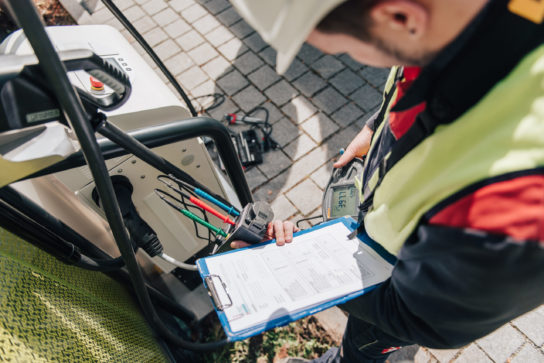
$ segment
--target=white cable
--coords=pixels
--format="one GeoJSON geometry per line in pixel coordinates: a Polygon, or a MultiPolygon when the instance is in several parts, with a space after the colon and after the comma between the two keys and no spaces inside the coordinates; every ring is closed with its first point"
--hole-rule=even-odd
{"type": "Polygon", "coordinates": [[[197,267],[198,266],[185,263],[178,261],[172,257],[169,256],[164,253],[161,254],[157,256],[168,262],[180,268],[187,270],[194,271],[198,271],[197,267]]]}

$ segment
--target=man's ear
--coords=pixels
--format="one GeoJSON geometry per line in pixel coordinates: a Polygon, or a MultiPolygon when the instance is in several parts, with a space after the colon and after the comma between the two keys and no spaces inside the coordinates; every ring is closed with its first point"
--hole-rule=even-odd
{"type": "Polygon", "coordinates": [[[411,0],[384,0],[376,3],[370,10],[369,14],[375,26],[385,30],[389,30],[395,32],[399,32],[399,35],[404,35],[410,38],[415,39],[421,38],[424,34],[428,26],[429,20],[429,9],[415,1],[411,0]]]}

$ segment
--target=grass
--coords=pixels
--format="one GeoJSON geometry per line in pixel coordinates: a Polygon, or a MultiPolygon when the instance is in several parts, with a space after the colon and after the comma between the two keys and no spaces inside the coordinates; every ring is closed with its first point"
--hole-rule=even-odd
{"type": "MultiPolygon", "coordinates": [[[[203,355],[203,362],[208,363],[225,362],[240,363],[259,362],[257,363],[273,362],[274,358],[295,357],[310,359],[319,357],[331,347],[335,345],[334,341],[318,323],[314,317],[309,317],[292,323],[287,326],[271,330],[254,337],[227,345],[224,349],[203,355]]],[[[219,324],[214,322],[210,327],[209,332],[209,340],[222,339],[224,335],[219,324]]]]}

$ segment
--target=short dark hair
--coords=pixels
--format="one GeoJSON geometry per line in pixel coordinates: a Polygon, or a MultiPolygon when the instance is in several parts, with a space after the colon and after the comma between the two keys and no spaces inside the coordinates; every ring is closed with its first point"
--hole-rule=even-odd
{"type": "Polygon", "coordinates": [[[320,22],[317,26],[316,29],[324,33],[341,33],[351,35],[365,42],[370,40],[371,38],[369,30],[371,24],[371,20],[368,12],[371,7],[376,4],[379,0],[347,0],[334,9],[324,18],[320,22]]]}

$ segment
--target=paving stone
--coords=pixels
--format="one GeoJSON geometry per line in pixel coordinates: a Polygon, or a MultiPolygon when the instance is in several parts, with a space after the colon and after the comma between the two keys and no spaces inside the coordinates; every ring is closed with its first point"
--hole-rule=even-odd
{"type": "Polygon", "coordinates": [[[303,64],[302,62],[297,59],[294,59],[287,70],[284,74],[283,76],[289,81],[291,81],[297,78],[308,70],[308,67],[303,64]]]}
{"type": "Polygon", "coordinates": [[[147,17],[143,17],[133,23],[133,26],[141,33],[145,33],[156,26],[157,25],[151,18],[147,17]]]}
{"type": "Polygon", "coordinates": [[[249,186],[250,190],[252,190],[266,182],[267,179],[265,175],[256,167],[252,167],[248,169],[246,169],[244,173],[249,186]]]}
{"type": "Polygon", "coordinates": [[[285,180],[281,190],[287,190],[327,162],[330,158],[327,151],[326,147],[320,147],[322,146],[316,148],[306,155],[295,162],[291,168],[285,180]]]}
{"type": "Polygon", "coordinates": [[[346,126],[349,125],[364,115],[364,111],[363,111],[353,103],[349,101],[349,103],[345,105],[335,112],[331,117],[336,123],[342,126],[346,126]]]}
{"type": "MultiPolygon", "coordinates": [[[[111,26],[117,30],[120,31],[124,29],[124,27],[117,19],[113,18],[104,22],[103,24],[111,26]]],[[[144,29],[143,29],[139,32],[143,33],[150,29],[154,27],[155,25],[153,22],[150,27],[145,28],[144,24],[144,29]]],[[[147,17],[143,17],[134,23],[135,26],[144,20],[148,19],[147,17]]],[[[149,19],[150,23],[151,22],[153,20],[149,19]]],[[[147,25],[149,25],[150,24],[145,24],[147,25]]],[[[136,29],[140,30],[139,28],[136,29]]]]}
{"type": "Polygon", "coordinates": [[[287,82],[283,80],[268,88],[265,92],[269,99],[273,102],[278,106],[282,105],[296,96],[298,92],[287,82]]]}
{"type": "MultiPolygon", "coordinates": [[[[439,362],[445,362],[443,363],[451,362],[454,357],[459,353],[460,349],[428,349],[428,350],[434,357],[438,359],[439,362]]],[[[474,347],[479,350],[476,346],[474,347]]]]}
{"type": "Polygon", "coordinates": [[[364,110],[368,111],[382,103],[382,94],[377,91],[371,86],[368,83],[350,95],[351,99],[364,110]]]}
{"type": "Polygon", "coordinates": [[[184,51],[189,51],[204,42],[204,38],[194,30],[190,30],[190,31],[181,36],[176,39],[176,42],[181,46],[184,51]]]}
{"type": "Polygon", "coordinates": [[[238,93],[233,97],[232,96],[233,101],[237,103],[241,109],[247,112],[251,111],[253,109],[264,101],[265,101],[265,97],[254,87],[250,85],[238,93]]]}
{"type": "Polygon", "coordinates": [[[286,145],[290,142],[294,140],[300,133],[299,129],[290,121],[286,118],[284,118],[274,124],[273,129],[272,136],[277,143],[282,147],[286,145]]]}
{"type": "Polygon", "coordinates": [[[135,0],[136,3],[140,5],[142,5],[148,1],[151,1],[149,0],[135,0]]]}
{"type": "Polygon", "coordinates": [[[258,69],[254,73],[249,74],[248,78],[255,86],[261,90],[265,89],[280,79],[280,76],[272,68],[265,64],[264,66],[258,69]]]}
{"type": "MultiPolygon", "coordinates": [[[[119,9],[124,11],[125,10],[129,8],[135,4],[134,1],[130,0],[116,0],[115,3],[115,4],[119,9]]],[[[126,17],[126,14],[125,15],[126,17]]]]}
{"type": "Polygon", "coordinates": [[[240,39],[244,38],[250,34],[254,32],[254,29],[242,19],[230,26],[229,30],[240,39]]]}
{"type": "Polygon", "coordinates": [[[253,192],[253,196],[255,200],[265,201],[270,203],[274,201],[281,193],[281,191],[284,187],[286,181],[289,177],[289,170],[288,170],[279,174],[279,175],[268,181],[262,186],[258,188],[253,192]]]}
{"type": "Polygon", "coordinates": [[[174,22],[175,21],[180,19],[179,15],[171,9],[167,8],[154,15],[153,14],[153,19],[162,27],[174,22]]]}
{"type": "Polygon", "coordinates": [[[366,67],[360,71],[361,76],[371,84],[377,87],[381,87],[386,81],[390,70],[391,69],[387,68],[366,67]]]}
{"type": "Polygon", "coordinates": [[[345,67],[343,63],[339,61],[336,57],[327,54],[311,64],[311,68],[313,69],[324,78],[327,79],[337,73],[345,67]]]}
{"type": "Polygon", "coordinates": [[[203,7],[198,4],[193,4],[193,5],[181,11],[181,14],[185,20],[191,24],[208,13],[203,7]]]}
{"type": "Polygon", "coordinates": [[[540,309],[536,309],[518,318],[512,322],[515,326],[519,329],[530,339],[538,346],[542,346],[544,343],[544,311],[538,310],[540,309]]]}
{"type": "Polygon", "coordinates": [[[311,212],[317,207],[321,204],[322,192],[310,179],[306,179],[301,183],[288,192],[286,193],[286,197],[290,200],[301,213],[303,215],[307,215],[311,212]]]}
{"type": "Polygon", "coordinates": [[[318,113],[310,118],[308,120],[301,124],[302,129],[312,137],[312,139],[318,143],[320,143],[327,138],[339,128],[329,117],[322,113],[318,113]]]}
{"type": "Polygon", "coordinates": [[[325,190],[331,176],[332,166],[327,164],[325,164],[311,174],[311,178],[312,180],[320,189],[325,190]]]}
{"type": "Polygon", "coordinates": [[[304,43],[299,52],[297,55],[298,58],[302,60],[305,64],[310,65],[324,55],[322,52],[307,43],[304,43]]]}
{"type": "Polygon", "coordinates": [[[282,107],[282,111],[294,121],[295,123],[300,124],[307,120],[311,116],[315,114],[317,110],[313,104],[304,96],[300,95],[292,100],[288,103],[282,107]]]}
{"type": "MultiPolygon", "coordinates": [[[[476,362],[481,363],[491,363],[493,362],[476,344],[472,344],[464,349],[455,361],[457,363],[472,363],[476,362]]],[[[443,361],[446,362],[448,361],[443,361]]]]}
{"type": "Polygon", "coordinates": [[[143,35],[145,39],[149,44],[152,48],[153,47],[168,38],[168,35],[163,31],[161,27],[156,27],[143,35]]]}
{"type": "Polygon", "coordinates": [[[215,102],[213,95],[216,89],[215,83],[211,80],[207,80],[198,86],[191,89],[191,94],[195,97],[197,102],[204,108],[212,106],[215,102]]]}
{"type": "Polygon", "coordinates": [[[207,114],[211,117],[217,120],[221,120],[225,114],[230,113],[236,113],[239,111],[238,106],[235,105],[230,99],[226,99],[221,105],[209,111],[207,111],[207,114]]]}
{"type": "Polygon", "coordinates": [[[114,16],[108,9],[104,7],[94,12],[91,17],[93,22],[96,24],[102,24],[109,20],[114,18],[114,16]]]}
{"type": "Polygon", "coordinates": [[[225,43],[234,37],[232,33],[226,28],[222,26],[219,26],[207,34],[206,35],[206,40],[214,46],[217,47],[225,43]]]}
{"type": "Polygon", "coordinates": [[[217,80],[217,84],[224,90],[227,95],[232,95],[234,94],[243,88],[248,85],[248,81],[246,79],[241,73],[234,69],[233,71],[225,75],[217,80]]]}
{"type": "Polygon", "coordinates": [[[176,78],[183,88],[191,90],[202,83],[208,79],[205,73],[198,67],[194,66],[177,76],[176,78]]]}
{"type": "Polygon", "coordinates": [[[170,0],[168,4],[172,7],[175,11],[180,12],[185,9],[189,7],[194,4],[194,1],[192,0],[170,0]]]}
{"type": "Polygon", "coordinates": [[[209,62],[205,64],[202,68],[210,77],[211,79],[215,80],[219,78],[223,75],[229,72],[233,69],[230,63],[226,59],[221,56],[218,56],[209,62]]]}
{"type": "Polygon", "coordinates": [[[193,49],[188,52],[189,56],[193,59],[196,64],[201,65],[206,63],[219,55],[217,51],[208,43],[206,42],[193,49]]]}
{"type": "Polygon", "coordinates": [[[485,337],[477,341],[478,345],[484,349],[490,356],[494,360],[498,362],[503,362],[522,345],[524,341],[522,336],[511,326],[507,324],[485,337]]]}
{"type": "Polygon", "coordinates": [[[220,26],[220,24],[212,15],[208,14],[201,18],[196,21],[192,23],[193,27],[202,34],[206,34],[210,32],[212,30],[220,26]]]}
{"type": "Polygon", "coordinates": [[[293,82],[293,85],[303,94],[308,97],[312,96],[318,91],[324,88],[327,84],[321,77],[310,71],[306,73],[302,76],[293,82]]]}
{"type": "Polygon", "coordinates": [[[243,39],[244,43],[251,49],[255,52],[259,53],[258,52],[264,49],[267,45],[261,37],[257,32],[256,32],[243,39]]]}
{"type": "Polygon", "coordinates": [[[331,114],[346,103],[348,102],[343,96],[331,87],[328,87],[321,91],[312,98],[313,101],[319,109],[329,114],[331,114]]]}
{"type": "Polygon", "coordinates": [[[274,220],[287,220],[292,216],[297,213],[297,209],[293,205],[284,195],[280,195],[271,203],[271,207],[274,213],[274,220]]]}
{"type": "MultiPolygon", "coordinates": [[[[269,123],[274,124],[281,120],[284,116],[278,108],[272,103],[268,101],[260,105],[260,107],[266,108],[268,111],[269,119],[269,123]]],[[[255,114],[259,115],[259,112],[255,114]]]]}
{"type": "Polygon", "coordinates": [[[154,50],[159,57],[163,60],[165,60],[177,53],[181,51],[181,48],[173,41],[174,40],[168,39],[154,48],[154,50]]]}
{"type": "Polygon", "coordinates": [[[234,38],[217,48],[225,58],[231,62],[235,60],[239,56],[246,52],[248,48],[237,38],[234,38]]]}
{"type": "Polygon", "coordinates": [[[207,1],[202,4],[211,14],[216,14],[230,7],[230,5],[228,1],[224,0],[210,0],[212,1],[207,1]]]}
{"type": "Polygon", "coordinates": [[[290,159],[280,150],[272,150],[263,154],[263,163],[258,166],[259,170],[264,173],[265,176],[270,179],[277,175],[282,171],[290,167],[292,163],[290,159]]]}
{"type": "Polygon", "coordinates": [[[216,18],[225,25],[229,26],[235,23],[241,19],[240,15],[238,14],[234,8],[230,7],[223,11],[217,14],[216,13],[216,18]]]}
{"type": "Polygon", "coordinates": [[[351,69],[355,71],[357,71],[364,67],[363,66],[362,64],[356,61],[350,56],[347,54],[346,53],[339,55],[338,58],[339,59],[351,69]]]}
{"type": "Polygon", "coordinates": [[[303,133],[297,138],[293,141],[283,148],[284,152],[293,160],[297,160],[301,157],[305,155],[315,147],[318,146],[310,137],[303,133]]]}
{"type": "Polygon", "coordinates": [[[262,60],[252,52],[249,51],[236,58],[234,65],[241,73],[246,74],[250,73],[258,68],[263,64],[264,64],[262,60]]]}
{"type": "Polygon", "coordinates": [[[181,52],[170,58],[164,62],[169,71],[174,75],[178,75],[189,68],[194,65],[193,61],[190,58],[186,53],[181,52]]]}
{"type": "Polygon", "coordinates": [[[414,358],[414,363],[438,363],[438,362],[430,353],[427,348],[420,348],[417,352],[414,358]]]}
{"type": "Polygon", "coordinates": [[[163,28],[166,33],[171,37],[176,38],[190,30],[191,30],[191,28],[183,19],[179,18],[179,19],[171,23],[164,27],[163,28]]]}
{"type": "Polygon", "coordinates": [[[528,363],[526,362],[539,363],[544,362],[544,355],[542,351],[536,349],[530,344],[526,343],[523,347],[510,361],[512,363],[528,363]]]}
{"type": "Polygon", "coordinates": [[[299,213],[297,214],[291,218],[291,220],[300,230],[304,230],[312,227],[311,220],[303,220],[305,217],[299,213]]]}
{"type": "Polygon", "coordinates": [[[161,0],[154,0],[145,3],[141,5],[144,11],[150,15],[153,15],[164,9],[168,7],[168,5],[165,1],[161,0]]]}
{"type": "Polygon", "coordinates": [[[193,89],[191,89],[192,101],[195,107],[199,113],[203,113],[207,109],[215,104],[215,100],[213,96],[216,90],[215,82],[208,80],[193,89]]]}
{"type": "Polygon", "coordinates": [[[344,70],[340,72],[330,79],[330,83],[345,96],[349,95],[351,93],[357,89],[363,86],[366,82],[355,73],[348,69],[344,69],[344,70]]]}
{"type": "Polygon", "coordinates": [[[269,65],[275,68],[276,64],[276,57],[277,53],[274,49],[270,47],[267,47],[262,50],[259,54],[269,65]]]}
{"type": "Polygon", "coordinates": [[[146,15],[140,6],[135,5],[128,9],[123,11],[123,15],[132,23],[139,19],[145,15],[146,15]]]}

